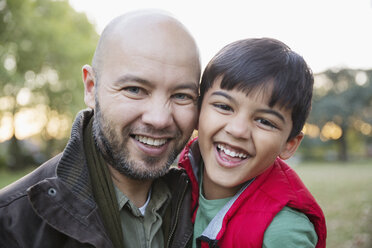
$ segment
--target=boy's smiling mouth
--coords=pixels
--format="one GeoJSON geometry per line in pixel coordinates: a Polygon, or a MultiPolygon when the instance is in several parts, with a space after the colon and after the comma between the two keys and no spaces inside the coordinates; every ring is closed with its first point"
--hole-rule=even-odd
{"type": "Polygon", "coordinates": [[[247,152],[241,149],[233,147],[224,143],[216,143],[215,145],[215,149],[218,163],[223,167],[232,168],[241,165],[241,161],[242,162],[251,157],[247,152]]]}
{"type": "Polygon", "coordinates": [[[245,152],[238,151],[227,146],[223,144],[217,144],[217,147],[218,151],[222,152],[229,156],[233,158],[239,158],[244,159],[248,157],[248,154],[244,153],[245,152]]]}

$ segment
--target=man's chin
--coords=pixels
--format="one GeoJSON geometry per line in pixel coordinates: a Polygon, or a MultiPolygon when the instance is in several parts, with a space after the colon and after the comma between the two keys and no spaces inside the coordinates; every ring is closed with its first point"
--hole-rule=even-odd
{"type": "Polygon", "coordinates": [[[168,169],[169,168],[164,168],[160,170],[149,170],[137,171],[139,170],[133,171],[134,170],[128,171],[129,170],[123,171],[119,171],[119,172],[127,177],[128,177],[135,180],[151,180],[156,179],[163,176],[167,173],[168,169]]]}
{"type": "Polygon", "coordinates": [[[155,179],[160,177],[166,174],[171,164],[166,161],[162,160],[156,162],[155,164],[153,160],[152,163],[147,163],[150,161],[136,161],[130,160],[132,161],[127,161],[124,163],[115,163],[115,164],[111,166],[121,174],[132,179],[139,180],[144,180],[155,179]]]}

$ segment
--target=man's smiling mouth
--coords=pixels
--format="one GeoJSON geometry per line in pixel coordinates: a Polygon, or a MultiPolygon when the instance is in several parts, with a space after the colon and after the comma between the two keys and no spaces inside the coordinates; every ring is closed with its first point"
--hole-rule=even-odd
{"type": "Polygon", "coordinates": [[[167,142],[167,139],[163,138],[160,139],[154,138],[149,137],[141,135],[135,135],[134,138],[135,139],[140,142],[146,145],[155,146],[155,147],[159,147],[163,145],[167,142]]]}

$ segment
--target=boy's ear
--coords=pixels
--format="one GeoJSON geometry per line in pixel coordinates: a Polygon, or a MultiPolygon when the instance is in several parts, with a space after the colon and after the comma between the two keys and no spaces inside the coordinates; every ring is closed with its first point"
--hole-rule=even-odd
{"type": "Polygon", "coordinates": [[[96,82],[95,81],[95,77],[94,72],[92,67],[88,65],[84,65],[82,69],[84,88],[84,101],[87,106],[93,109],[94,109],[95,105],[95,86],[96,82]]]}
{"type": "Polygon", "coordinates": [[[295,152],[299,146],[304,136],[304,135],[302,132],[287,142],[285,148],[279,155],[280,158],[284,160],[289,159],[295,152]]]}

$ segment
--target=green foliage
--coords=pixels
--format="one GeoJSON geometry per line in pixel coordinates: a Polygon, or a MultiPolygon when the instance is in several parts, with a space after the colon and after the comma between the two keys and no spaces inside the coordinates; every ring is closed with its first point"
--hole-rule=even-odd
{"type": "Polygon", "coordinates": [[[63,112],[67,111],[75,113],[83,107],[82,97],[83,87],[81,80],[81,68],[84,63],[90,63],[98,37],[92,25],[88,21],[84,14],[77,13],[69,6],[68,1],[33,0],[13,0],[6,2],[6,6],[0,13],[0,26],[1,34],[0,38],[2,65],[8,56],[14,56],[16,64],[16,69],[8,71],[1,66],[1,86],[9,85],[0,94],[7,95],[11,92],[15,97],[21,87],[29,87],[36,95],[40,94],[45,97],[44,103],[48,104],[53,109],[63,112]],[[25,73],[30,72],[28,77],[32,77],[33,73],[36,75],[48,69],[56,71],[57,75],[47,75],[47,79],[39,79],[40,82],[26,84],[25,73]]]}
{"type": "Polygon", "coordinates": [[[338,159],[347,161],[350,148],[350,137],[355,137],[355,132],[359,133],[361,140],[367,140],[370,135],[366,134],[361,134],[361,130],[358,127],[357,122],[368,123],[372,123],[372,70],[361,70],[343,69],[338,71],[328,70],[320,74],[316,75],[315,79],[317,86],[314,91],[313,104],[312,112],[309,117],[309,122],[314,123],[321,127],[328,122],[334,122],[342,129],[342,136],[335,141],[338,145],[338,159]],[[348,134],[353,131],[353,135],[348,134]]]}
{"type": "MultiPolygon", "coordinates": [[[[78,110],[84,108],[83,95],[83,84],[81,78],[81,69],[84,64],[89,64],[95,49],[98,37],[93,25],[89,22],[84,14],[78,13],[69,5],[67,0],[0,0],[0,52],[0,98],[6,99],[7,107],[0,107],[0,119],[6,113],[11,113],[13,117],[24,108],[35,108],[39,106],[47,106],[46,116],[35,116],[35,118],[50,118],[49,114],[53,113],[62,116],[68,116],[71,121],[78,110]],[[29,97],[23,103],[19,98],[22,90],[27,92],[29,97]]],[[[46,142],[44,153],[51,153],[61,148],[65,140],[55,142],[54,137],[48,136],[45,125],[38,139],[46,142]]],[[[16,144],[9,155],[16,158],[20,155],[16,144]]],[[[17,144],[17,138],[13,136],[15,140],[17,144]]]]}
{"type": "Polygon", "coordinates": [[[372,70],[368,71],[345,69],[337,71],[328,70],[319,75],[324,79],[320,78],[322,86],[315,90],[314,99],[314,103],[311,117],[315,118],[323,124],[328,121],[335,121],[337,124],[348,123],[350,117],[367,121],[372,119],[371,111],[372,91],[372,70]],[[365,75],[365,81],[363,82],[357,83],[358,75],[365,75]]]}

